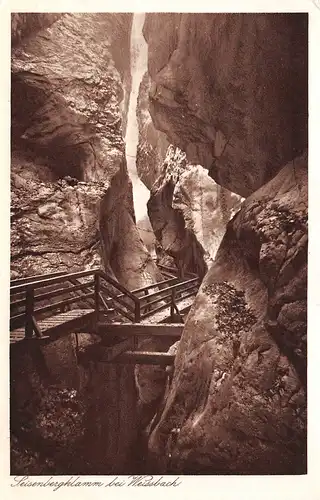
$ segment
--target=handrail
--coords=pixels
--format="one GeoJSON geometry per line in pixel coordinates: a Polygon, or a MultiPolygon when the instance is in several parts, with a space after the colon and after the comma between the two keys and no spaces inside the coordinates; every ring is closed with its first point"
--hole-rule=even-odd
{"type": "Polygon", "coordinates": [[[128,290],[118,282],[116,281],[101,270],[96,271],[99,275],[101,277],[111,284],[113,286],[116,288],[117,288],[125,295],[131,298],[135,303],[140,299],[134,295],[134,294],[128,290]]]}
{"type": "Polygon", "coordinates": [[[53,303],[46,306],[43,306],[37,309],[34,309],[34,313],[44,312],[49,311],[53,309],[59,308],[70,304],[83,299],[93,298],[95,293],[91,292],[86,294],[85,293],[82,297],[76,296],[78,297],[72,297],[59,302],[53,303]]]}
{"type": "MultiPolygon", "coordinates": [[[[94,284],[94,280],[92,280],[92,281],[69,287],[64,288],[60,288],[60,289],[48,292],[36,294],[34,297],[35,301],[36,299],[47,300],[45,299],[56,297],[54,296],[64,295],[71,292],[80,291],[93,285],[94,284]]],[[[25,304],[26,298],[11,302],[10,307],[18,307],[25,304]]],[[[81,299],[81,296],[77,297],[81,299]]]]}
{"type": "Polygon", "coordinates": [[[143,319],[170,306],[171,316],[174,310],[178,311],[175,300],[182,300],[194,294],[199,283],[198,277],[183,281],[177,276],[130,291],[113,278],[100,269],[95,268],[90,270],[70,273],[59,272],[14,280],[10,292],[13,300],[10,305],[13,315],[10,319],[10,324],[25,324],[26,337],[32,337],[34,331],[37,336],[41,335],[35,316],[38,313],[43,313],[66,306],[78,301],[83,301],[94,298],[94,320],[96,325],[99,319],[100,304],[104,310],[108,308],[107,301],[111,300],[111,308],[118,312],[123,316],[131,321],[138,323],[143,319]],[[72,292],[81,292],[75,296],[68,297],[57,302],[35,307],[35,302],[74,293],[72,292]],[[50,289],[51,285],[59,284],[69,281],[68,286],[61,286],[55,290],[50,289]],[[90,277],[94,278],[81,283],[76,278],[90,277]],[[35,293],[35,289],[44,288],[43,292],[35,293]],[[26,297],[20,299],[21,292],[26,292],[26,297]],[[159,288],[155,292],[148,293],[152,288],[159,288]],[[144,297],[136,294],[144,292],[144,297]],[[19,307],[23,307],[23,311],[19,313],[19,307]],[[160,285],[165,287],[159,290],[160,285]],[[75,283],[74,287],[69,285],[75,283]]]}
{"type": "Polygon", "coordinates": [[[36,289],[37,288],[55,284],[61,282],[63,277],[63,281],[69,280],[67,279],[72,278],[78,277],[77,278],[89,276],[99,271],[96,268],[91,270],[73,273],[64,274],[56,277],[39,280],[29,283],[13,286],[10,289],[10,293],[12,294],[24,291],[28,288],[36,289]]]}
{"type": "MultiPolygon", "coordinates": [[[[153,288],[156,288],[165,284],[166,283],[176,282],[178,281],[179,283],[179,278],[175,277],[168,280],[164,280],[160,282],[154,283],[150,285],[136,289],[132,290],[131,292],[132,294],[136,294],[144,292],[149,292],[147,291],[153,288]]],[[[116,296],[121,298],[125,295],[124,294],[123,294],[116,296]]],[[[160,290],[165,292],[166,288],[164,288],[160,290]]],[[[145,294],[146,297],[150,296],[150,294],[146,293],[148,294],[145,294]]],[[[139,299],[142,297],[138,297],[139,299]]]]}
{"type": "Polygon", "coordinates": [[[15,279],[10,281],[10,286],[15,286],[23,284],[29,284],[34,281],[38,281],[41,279],[51,278],[59,276],[61,276],[67,273],[66,271],[61,271],[59,272],[51,273],[22,278],[15,279]]]}
{"type": "MultiPolygon", "coordinates": [[[[116,294],[109,290],[108,290],[104,284],[102,284],[102,290],[104,290],[110,297],[118,302],[123,306],[126,307],[133,312],[134,312],[134,307],[127,303],[120,297],[116,295],[116,294]]],[[[124,296],[123,294],[122,297],[124,296]]],[[[131,300],[131,297],[130,298],[131,300]]]]}
{"type": "Polygon", "coordinates": [[[144,319],[151,316],[157,312],[158,312],[165,309],[170,306],[170,303],[166,303],[161,305],[160,306],[153,309],[141,315],[141,319],[144,319]]]}
{"type": "Polygon", "coordinates": [[[144,304],[141,304],[141,309],[144,309],[150,307],[150,306],[158,303],[159,302],[167,300],[165,299],[170,299],[172,295],[170,292],[169,294],[168,294],[164,296],[158,297],[155,299],[148,302],[144,304]]]}
{"type": "Polygon", "coordinates": [[[167,280],[164,280],[147,286],[132,290],[131,293],[135,294],[136,293],[142,292],[149,289],[163,285],[163,284],[178,280],[180,279],[178,277],[174,277],[167,280]]]}
{"type": "MultiPolygon", "coordinates": [[[[159,269],[167,270],[168,271],[172,273],[176,273],[179,274],[179,270],[177,267],[176,269],[169,266],[165,266],[160,264],[158,264],[159,269]]],[[[188,276],[198,277],[197,274],[193,273],[189,271],[184,271],[184,273],[187,277],[188,276]]]]}
{"type": "Polygon", "coordinates": [[[144,319],[160,311],[165,309],[170,305],[170,316],[172,317],[175,310],[178,314],[178,309],[176,304],[176,300],[182,300],[191,296],[195,293],[198,287],[199,281],[198,277],[193,279],[178,283],[174,285],[140,298],[140,309],[145,311],[141,315],[141,319],[144,319]],[[154,307],[147,310],[151,306],[153,306],[159,303],[158,307],[154,307]],[[178,299],[176,294],[179,293],[180,295],[179,299],[178,299]],[[193,290],[189,293],[182,295],[186,292],[191,291],[189,290],[193,290]],[[149,299],[153,297],[157,297],[152,300],[149,299]],[[147,300],[145,304],[143,303],[147,300]]]}
{"type": "Polygon", "coordinates": [[[165,293],[171,290],[176,290],[180,288],[184,288],[185,286],[189,284],[198,282],[198,278],[193,278],[190,280],[184,281],[171,286],[152,293],[147,295],[140,298],[140,301],[144,301],[151,298],[165,293]]]}

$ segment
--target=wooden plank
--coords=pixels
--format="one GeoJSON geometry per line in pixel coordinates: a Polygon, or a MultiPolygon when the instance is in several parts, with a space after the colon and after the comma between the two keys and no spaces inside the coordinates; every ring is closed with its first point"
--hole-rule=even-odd
{"type": "Polygon", "coordinates": [[[151,324],[141,323],[113,323],[111,324],[99,322],[98,325],[98,331],[99,335],[103,335],[134,336],[169,336],[176,337],[180,338],[183,330],[184,324],[157,324],[149,323],[151,324]]]}
{"type": "MultiPolygon", "coordinates": [[[[35,300],[43,300],[54,297],[60,295],[64,295],[64,294],[73,292],[85,289],[93,285],[94,284],[94,280],[89,281],[89,282],[69,287],[65,288],[63,288],[42,294],[41,293],[36,295],[35,296],[35,300]]],[[[81,298],[81,294],[77,297],[81,298]]]]}
{"type": "Polygon", "coordinates": [[[173,365],[175,359],[175,355],[170,354],[161,352],[154,352],[132,351],[126,351],[118,356],[112,360],[113,363],[130,364],[158,365],[164,366],[173,365]]]}
{"type": "Polygon", "coordinates": [[[162,268],[161,270],[161,274],[168,277],[173,279],[174,277],[177,279],[178,279],[180,278],[176,276],[176,277],[173,274],[163,270],[162,268]]]}
{"type": "Polygon", "coordinates": [[[25,330],[24,328],[21,328],[14,330],[11,332],[10,333],[10,344],[12,344],[23,341],[25,338],[25,330]]]}
{"type": "Polygon", "coordinates": [[[47,335],[53,336],[57,338],[68,333],[72,333],[72,329],[81,329],[86,330],[89,322],[93,319],[94,314],[94,310],[76,310],[65,313],[62,313],[56,316],[38,322],[40,330],[47,335]],[[72,312],[74,314],[69,314],[72,312]]]}
{"type": "MultiPolygon", "coordinates": [[[[82,302],[85,304],[86,304],[87,307],[91,309],[94,305],[94,303],[93,299],[88,299],[82,302]]],[[[79,279],[74,278],[70,278],[67,283],[71,283],[73,285],[78,285],[82,283],[79,280],[79,279]]],[[[91,285],[88,286],[88,291],[93,291],[93,286],[91,285]]],[[[81,295],[81,291],[79,292],[75,292],[78,294],[76,295],[81,295]]]]}
{"type": "Polygon", "coordinates": [[[183,295],[182,294],[189,291],[190,290],[196,290],[196,292],[199,288],[199,284],[198,283],[194,283],[188,286],[187,286],[181,290],[180,290],[177,292],[179,297],[183,295]]]}
{"type": "MultiPolygon", "coordinates": [[[[42,334],[42,339],[44,339],[51,335],[55,338],[66,334],[71,333],[72,328],[83,329],[87,329],[87,327],[93,317],[94,309],[77,309],[75,310],[69,311],[37,322],[37,328],[42,334]]],[[[19,328],[10,332],[10,343],[14,343],[25,339],[25,332],[24,328],[19,328]]]]}
{"type": "Polygon", "coordinates": [[[10,308],[12,308],[17,307],[17,308],[21,306],[25,306],[26,300],[25,296],[24,298],[14,301],[10,303],[10,308]]]}
{"type": "MultiPolygon", "coordinates": [[[[173,268],[168,266],[164,266],[160,264],[158,264],[159,269],[162,270],[166,270],[171,272],[172,273],[176,273],[176,274],[180,272],[181,271],[177,269],[179,268],[173,268]]],[[[197,274],[188,271],[184,271],[184,275],[187,276],[198,277],[197,274]]]]}
{"type": "Polygon", "coordinates": [[[159,264],[158,265],[159,268],[164,270],[168,272],[175,273],[179,273],[179,272],[178,268],[174,268],[172,267],[159,264]]]}
{"type": "Polygon", "coordinates": [[[40,328],[34,316],[32,316],[32,319],[33,329],[37,338],[41,338],[42,337],[42,333],[40,328]]]}
{"type": "Polygon", "coordinates": [[[104,299],[103,294],[102,296],[101,292],[99,292],[99,298],[104,308],[104,310],[110,311],[111,309],[108,305],[104,299]]]}

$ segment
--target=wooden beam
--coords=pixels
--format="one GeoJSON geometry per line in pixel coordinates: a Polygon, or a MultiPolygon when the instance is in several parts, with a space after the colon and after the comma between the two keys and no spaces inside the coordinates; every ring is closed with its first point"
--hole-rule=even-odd
{"type": "Polygon", "coordinates": [[[154,352],[132,351],[126,351],[118,356],[112,360],[113,363],[130,364],[136,364],[159,365],[163,366],[174,365],[175,355],[170,354],[161,352],[154,352]]]}
{"type": "Polygon", "coordinates": [[[10,281],[10,287],[15,286],[23,284],[29,284],[35,281],[37,281],[55,277],[62,276],[68,273],[66,272],[68,271],[61,271],[59,272],[51,273],[26,277],[25,278],[21,278],[15,279],[10,281]]]}
{"type": "Polygon", "coordinates": [[[63,282],[63,281],[67,281],[71,278],[77,278],[89,276],[95,274],[95,270],[86,271],[66,274],[51,278],[41,279],[24,284],[12,286],[10,288],[10,294],[14,294],[25,290],[31,288],[35,289],[63,282]]]}
{"type": "Polygon", "coordinates": [[[94,344],[85,348],[83,356],[90,360],[102,362],[110,362],[116,357],[129,350],[134,348],[134,341],[135,340],[132,338],[121,340],[113,345],[109,346],[104,346],[101,342],[94,344]]]}
{"type": "Polygon", "coordinates": [[[98,327],[98,331],[99,335],[113,335],[126,337],[139,336],[162,336],[175,337],[180,338],[183,330],[184,324],[155,324],[135,323],[131,324],[121,323],[113,323],[111,324],[99,322],[98,327]]]}

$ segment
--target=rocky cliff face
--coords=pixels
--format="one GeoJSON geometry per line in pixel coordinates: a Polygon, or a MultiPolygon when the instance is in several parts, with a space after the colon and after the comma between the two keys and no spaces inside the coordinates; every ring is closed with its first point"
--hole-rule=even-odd
{"type": "Polygon", "coordinates": [[[144,30],[149,49],[149,72],[151,79],[150,110],[155,126],[167,134],[170,142],[185,151],[189,162],[202,165],[209,170],[209,175],[224,187],[243,196],[247,196],[271,178],[290,160],[302,153],[307,144],[307,16],[299,14],[184,14],[149,14],[147,18],[144,30]]]}
{"type": "MultiPolygon", "coordinates": [[[[177,353],[174,378],[162,411],[149,439],[150,457],[154,458],[154,470],[187,473],[283,474],[302,473],[306,471],[306,294],[307,232],[307,155],[303,151],[307,146],[307,19],[305,15],[249,14],[149,14],[143,29],[149,46],[150,111],[155,126],[167,134],[168,139],[187,154],[182,176],[195,175],[195,167],[190,168],[189,163],[202,165],[221,186],[247,197],[240,210],[229,223],[214,262],[204,280],[187,320],[177,353]]],[[[170,198],[175,188],[173,183],[162,192],[162,197],[170,198]]],[[[192,187],[190,205],[196,203],[192,187]]]]}
{"type": "MultiPolygon", "coordinates": [[[[131,14],[14,14],[12,20],[13,39],[12,62],[12,151],[11,174],[12,185],[11,266],[13,278],[63,270],[78,271],[101,265],[130,289],[154,282],[157,271],[149,253],[141,241],[134,219],[131,183],[126,168],[124,137],[131,75],[129,62],[131,14]]],[[[74,339],[70,336],[43,348],[15,350],[11,353],[12,385],[12,472],[22,474],[82,472],[120,473],[127,464],[136,436],[136,393],[133,367],[109,367],[80,362],[74,339]],[[64,424],[64,431],[58,431],[61,420],[64,424]]]]}
{"type": "Polygon", "coordinates": [[[150,191],[154,183],[161,173],[162,162],[165,158],[167,149],[169,144],[165,134],[155,128],[149,112],[149,102],[150,78],[147,72],[143,78],[140,85],[137,107],[137,118],[139,130],[139,140],[137,150],[137,155],[136,162],[138,174],[143,183],[144,183],[150,191]]]}
{"type": "Polygon", "coordinates": [[[182,473],[292,474],[305,472],[306,464],[306,293],[307,217],[306,157],[288,165],[271,181],[246,200],[241,210],[230,223],[213,265],[204,280],[187,320],[178,350],[172,387],[159,423],[151,435],[149,446],[159,461],[156,467],[182,473]]]}
{"type": "Polygon", "coordinates": [[[154,270],[149,254],[141,243],[133,218],[131,184],[126,169],[123,134],[130,71],[129,58],[129,47],[131,16],[124,14],[66,14],[56,20],[27,17],[28,25],[23,29],[24,23],[17,32],[30,33],[13,48],[12,60],[12,276],[30,275],[53,270],[57,268],[75,270],[102,265],[130,287],[142,285],[140,270],[145,269],[150,279],[154,270]],[[135,251],[135,259],[126,265],[126,251],[132,244],[135,251]],[[34,33],[31,28],[39,25],[44,29],[34,33]]]}
{"type": "Polygon", "coordinates": [[[137,168],[140,178],[151,191],[148,207],[148,215],[157,240],[158,256],[162,262],[172,259],[171,264],[176,265],[182,274],[186,271],[197,272],[202,278],[213,260],[229,220],[240,207],[241,197],[232,193],[218,185],[208,176],[208,172],[200,165],[193,165],[188,162],[185,153],[179,149],[169,144],[165,134],[155,128],[149,112],[148,93],[150,89],[150,75],[145,75],[140,86],[137,113],[139,128],[139,139],[137,161],[137,168]]]}

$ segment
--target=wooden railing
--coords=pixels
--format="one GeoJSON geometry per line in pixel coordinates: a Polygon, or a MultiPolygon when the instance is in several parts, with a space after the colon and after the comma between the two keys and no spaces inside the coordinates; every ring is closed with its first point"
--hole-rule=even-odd
{"type": "MultiPolygon", "coordinates": [[[[175,277],[173,276],[177,276],[181,278],[180,274],[182,273],[176,268],[168,266],[163,266],[165,265],[158,264],[158,267],[164,275],[175,277]]],[[[192,273],[188,271],[184,271],[184,276],[191,278],[195,278],[198,276],[194,273],[192,273]]]]}
{"type": "Polygon", "coordinates": [[[199,286],[199,281],[197,277],[183,282],[179,282],[166,287],[140,298],[140,312],[141,320],[153,315],[153,314],[166,308],[170,305],[170,315],[173,316],[175,312],[179,313],[176,302],[187,298],[196,294],[199,286]]]}
{"type": "MultiPolygon", "coordinates": [[[[104,307],[106,304],[106,298],[112,298],[112,306],[119,314],[133,322],[140,322],[140,316],[139,297],[132,292],[131,292],[111,277],[102,271],[97,271],[95,276],[97,289],[99,290],[99,294],[100,302],[97,299],[96,304],[96,311],[98,316],[100,311],[100,303],[101,302],[104,307]]],[[[98,299],[98,294],[95,298],[98,299]]]]}
{"type": "Polygon", "coordinates": [[[10,291],[11,298],[10,303],[10,330],[24,326],[26,338],[32,337],[34,331],[37,336],[42,336],[36,319],[40,316],[54,314],[55,310],[60,312],[75,303],[82,303],[89,304],[94,311],[96,325],[101,315],[112,308],[119,314],[131,322],[138,323],[144,319],[151,316],[157,312],[169,307],[171,316],[179,313],[177,302],[196,294],[199,286],[199,279],[195,277],[182,282],[177,276],[140,288],[130,291],[100,269],[95,269],[87,271],[72,273],[59,272],[30,278],[24,278],[12,281],[10,291]],[[44,303],[50,300],[49,304],[44,303]]]}
{"type": "Polygon", "coordinates": [[[94,279],[88,279],[93,277],[93,271],[86,271],[75,273],[54,273],[50,275],[45,275],[13,281],[10,288],[10,330],[25,326],[25,333],[26,337],[32,337],[34,330],[37,336],[39,329],[37,323],[36,317],[62,309],[76,302],[86,299],[94,299],[94,293],[89,289],[94,283],[94,279]],[[87,278],[85,282],[74,285],[68,286],[72,278],[87,278]],[[52,299],[58,299],[64,296],[72,294],[78,291],[82,291],[81,295],[76,295],[56,301],[52,299]],[[46,301],[51,301],[46,306],[42,303],[46,301]]]}

